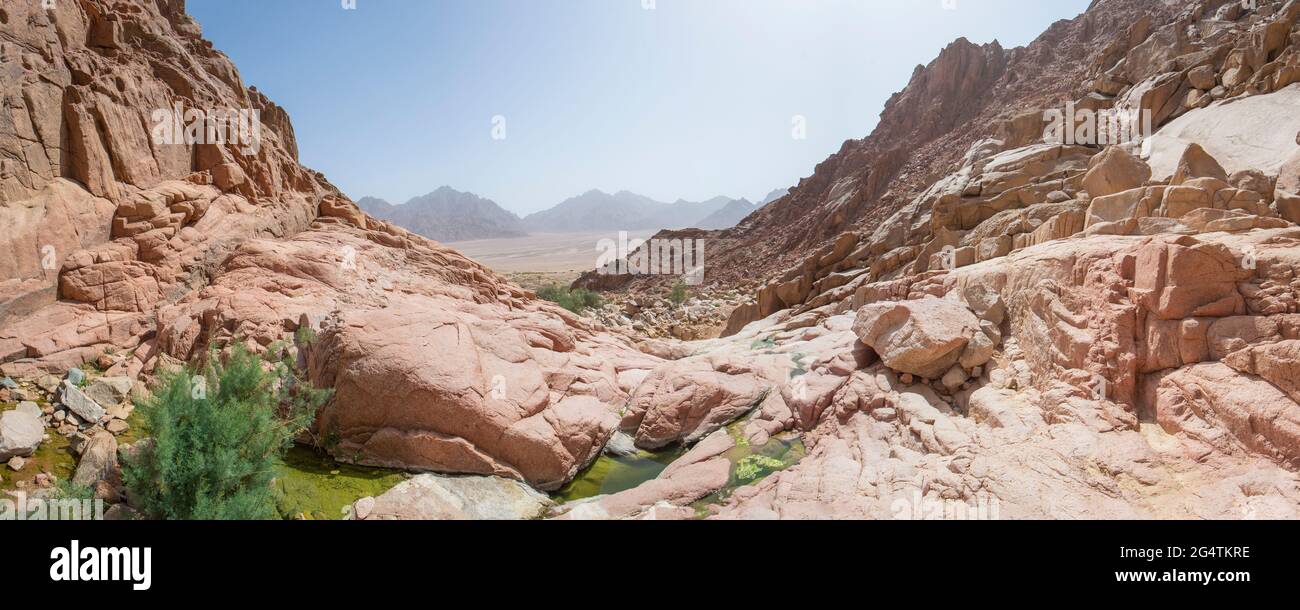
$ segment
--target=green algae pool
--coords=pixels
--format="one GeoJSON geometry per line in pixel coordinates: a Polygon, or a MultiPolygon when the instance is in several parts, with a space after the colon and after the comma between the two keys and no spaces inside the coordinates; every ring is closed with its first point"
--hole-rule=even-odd
{"type": "Polygon", "coordinates": [[[635,455],[623,456],[602,455],[586,470],[566,486],[552,495],[553,499],[561,503],[624,491],[656,478],[671,463],[685,453],[681,447],[658,452],[638,451],[635,455]]]}
{"type": "MultiPolygon", "coordinates": [[[[699,518],[710,515],[709,507],[726,501],[736,489],[756,483],[770,475],[788,468],[806,456],[806,450],[799,436],[793,433],[778,434],[760,446],[753,446],[744,437],[742,431],[749,418],[727,425],[727,430],[735,442],[735,446],[723,454],[731,463],[731,471],[727,484],[721,489],[692,504],[699,518]]],[[[677,447],[669,450],[658,452],[641,451],[631,456],[615,456],[603,455],[573,481],[551,496],[558,504],[627,490],[658,477],[667,466],[687,452],[685,447],[677,447]]]]}
{"type": "Polygon", "coordinates": [[[772,437],[762,445],[754,446],[745,439],[742,431],[746,420],[742,420],[726,426],[736,445],[723,454],[732,464],[730,477],[724,487],[692,504],[699,519],[711,515],[710,507],[724,502],[739,488],[756,483],[773,474],[789,468],[806,456],[806,449],[798,434],[787,432],[781,433],[772,437]]]}
{"type": "MultiPolygon", "coordinates": [[[[26,481],[28,493],[36,489],[35,478],[38,473],[47,472],[54,475],[60,481],[70,480],[75,471],[77,463],[76,455],[72,452],[70,440],[47,429],[46,432],[50,440],[43,441],[32,455],[25,458],[26,464],[21,472],[15,472],[0,462],[0,491],[16,491],[18,481],[26,481]]],[[[17,408],[17,403],[7,403],[0,406],[0,412],[11,410],[17,408]]],[[[43,407],[47,404],[44,400],[34,402],[43,407]]]]}
{"type": "Polygon", "coordinates": [[[277,512],[285,519],[338,520],[344,517],[344,509],[363,497],[381,495],[407,478],[406,473],[378,468],[340,464],[327,455],[311,447],[295,445],[281,459],[277,465],[275,492],[277,512]]]}

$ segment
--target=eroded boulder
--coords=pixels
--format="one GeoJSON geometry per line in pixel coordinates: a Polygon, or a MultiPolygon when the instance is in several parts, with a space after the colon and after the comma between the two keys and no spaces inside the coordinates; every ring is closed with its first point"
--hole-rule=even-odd
{"type": "Polygon", "coordinates": [[[771,385],[749,371],[728,369],[704,357],[665,363],[650,374],[631,397],[619,428],[634,435],[637,446],[646,449],[657,449],[679,442],[690,444],[704,437],[755,408],[770,391],[771,385]]]}
{"type": "Polygon", "coordinates": [[[1092,197],[1103,197],[1144,186],[1151,177],[1153,171],[1147,164],[1118,146],[1111,146],[1090,160],[1089,169],[1083,180],[1084,187],[1092,197]]]}
{"type": "Polygon", "coordinates": [[[552,504],[549,498],[518,481],[493,476],[469,476],[457,477],[423,474],[399,484],[380,496],[363,498],[352,505],[352,519],[359,520],[526,520],[540,518],[552,504]]]}
{"type": "Polygon", "coordinates": [[[1186,147],[1171,178],[1171,185],[1180,185],[1189,180],[1197,178],[1215,178],[1226,183],[1229,177],[1227,172],[1214,157],[1207,152],[1199,144],[1193,143],[1186,147]]]}
{"type": "Polygon", "coordinates": [[[929,297],[923,299],[871,304],[859,310],[852,328],[862,342],[879,354],[883,362],[893,370],[932,379],[940,377],[957,363],[967,345],[980,328],[980,322],[971,311],[961,304],[952,300],[929,297]]]}

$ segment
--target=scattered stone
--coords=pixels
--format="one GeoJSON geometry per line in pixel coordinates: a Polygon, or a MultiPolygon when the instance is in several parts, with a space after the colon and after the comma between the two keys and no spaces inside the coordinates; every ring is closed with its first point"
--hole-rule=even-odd
{"type": "Polygon", "coordinates": [[[133,380],[127,377],[100,377],[89,383],[84,391],[85,395],[102,406],[120,405],[128,399],[134,386],[133,380]]]}
{"type": "Polygon", "coordinates": [[[102,371],[106,371],[116,364],[116,360],[108,354],[101,354],[96,360],[96,367],[102,371]]]}
{"type": "Polygon", "coordinates": [[[19,385],[10,377],[5,377],[2,379],[0,379],[0,387],[11,390],[15,390],[19,389],[19,385]]]}
{"type": "Polygon", "coordinates": [[[108,507],[104,513],[104,521],[129,521],[138,520],[142,518],[141,514],[124,503],[118,503],[108,507]]]}
{"type": "Polygon", "coordinates": [[[24,412],[30,414],[35,417],[40,419],[44,414],[40,406],[36,403],[28,401],[23,401],[16,406],[16,411],[24,412]]]}
{"type": "Polygon", "coordinates": [[[86,422],[98,422],[105,414],[105,410],[99,404],[84,393],[70,379],[63,382],[61,402],[82,420],[86,422]]]}
{"type": "Polygon", "coordinates": [[[637,447],[649,450],[659,449],[678,442],[692,444],[752,410],[770,390],[770,385],[753,374],[744,371],[741,365],[703,358],[689,358],[664,364],[652,371],[634,391],[618,428],[634,435],[637,447]]]}
{"type": "Polygon", "coordinates": [[[0,460],[7,460],[15,456],[25,457],[32,455],[44,439],[44,427],[38,416],[25,411],[12,410],[0,413],[0,460]]]}
{"type": "Polygon", "coordinates": [[[1188,79],[1190,84],[1200,90],[1208,91],[1217,86],[1217,78],[1212,66],[1206,66],[1200,66],[1192,70],[1188,74],[1188,79]]]}
{"type": "Polygon", "coordinates": [[[61,380],[56,375],[45,374],[36,378],[35,382],[36,386],[49,395],[54,395],[57,391],[61,380]]]}
{"type": "Polygon", "coordinates": [[[107,431],[115,435],[119,435],[124,433],[129,430],[129,424],[121,419],[112,419],[106,426],[107,431]]]}
{"type": "Polygon", "coordinates": [[[969,377],[966,371],[959,365],[953,367],[939,380],[943,387],[950,393],[957,391],[966,382],[969,377]]]}
{"type": "Polygon", "coordinates": [[[106,408],[106,416],[112,418],[126,420],[130,417],[133,412],[135,407],[131,402],[126,402],[119,405],[110,406],[106,408]]]}
{"type": "Polygon", "coordinates": [[[81,386],[86,380],[86,374],[79,368],[70,368],[64,377],[65,381],[75,386],[81,386]]]}
{"type": "Polygon", "coordinates": [[[99,433],[90,438],[81,454],[77,469],[72,479],[73,483],[78,485],[93,486],[100,481],[119,482],[118,465],[117,457],[118,453],[117,439],[112,434],[104,433],[99,433]]]}
{"type": "Polygon", "coordinates": [[[8,467],[14,471],[21,471],[25,467],[27,460],[19,456],[15,456],[10,458],[7,463],[8,467]]]}
{"type": "Polygon", "coordinates": [[[124,463],[137,459],[141,456],[151,451],[155,445],[155,440],[152,438],[139,439],[135,444],[123,444],[119,445],[119,461],[124,463]]]}
{"type": "Polygon", "coordinates": [[[620,431],[615,433],[606,444],[604,451],[606,455],[617,457],[623,457],[635,455],[638,451],[635,445],[635,439],[630,435],[620,431]]]}

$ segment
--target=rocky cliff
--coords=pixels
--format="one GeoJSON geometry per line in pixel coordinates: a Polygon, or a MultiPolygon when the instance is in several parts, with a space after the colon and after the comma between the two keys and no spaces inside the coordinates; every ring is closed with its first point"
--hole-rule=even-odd
{"type": "MultiPolygon", "coordinates": [[[[349,461],[413,469],[504,475],[548,490],[564,483],[598,455],[618,423],[617,410],[638,370],[647,373],[659,361],[545,303],[450,249],[366,215],[319,174],[299,165],[292,126],[285,111],[242,82],[233,64],[204,39],[180,0],[59,1],[50,11],[37,2],[6,3],[0,13],[0,55],[5,112],[0,115],[0,213],[4,254],[0,266],[0,365],[3,375],[27,382],[93,362],[106,375],[148,382],[156,369],[198,359],[240,341],[259,351],[308,327],[320,342],[296,347],[315,384],[335,389],[335,397],[322,412],[314,434],[349,461]]],[[[68,435],[92,436],[113,418],[99,412],[67,430],[68,435]]]]}

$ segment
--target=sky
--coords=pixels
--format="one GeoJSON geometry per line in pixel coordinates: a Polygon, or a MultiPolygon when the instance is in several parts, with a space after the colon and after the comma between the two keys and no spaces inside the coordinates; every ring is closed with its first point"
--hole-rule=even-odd
{"type": "Polygon", "coordinates": [[[486,197],[523,216],[590,190],[631,191],[662,201],[701,201],[720,195],[758,200],[774,189],[793,186],[846,141],[869,135],[888,97],[905,86],[916,66],[930,63],[949,42],[963,36],[978,44],[997,40],[1006,48],[1028,44],[1053,22],[1082,13],[1090,0],[530,0],[188,0],[187,7],[214,45],[233,59],[247,85],[254,86],[290,112],[303,164],[320,171],[353,199],[374,195],[397,204],[445,185],[486,197]]]}

